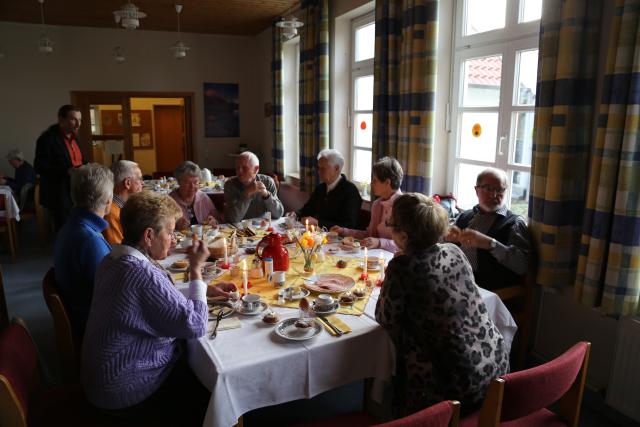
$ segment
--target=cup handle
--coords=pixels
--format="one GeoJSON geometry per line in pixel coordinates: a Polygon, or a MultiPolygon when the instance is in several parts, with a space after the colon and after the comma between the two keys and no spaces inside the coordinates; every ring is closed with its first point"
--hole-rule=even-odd
{"type": "Polygon", "coordinates": [[[267,276],[267,282],[270,284],[272,284],[273,273],[269,273],[267,276]]]}

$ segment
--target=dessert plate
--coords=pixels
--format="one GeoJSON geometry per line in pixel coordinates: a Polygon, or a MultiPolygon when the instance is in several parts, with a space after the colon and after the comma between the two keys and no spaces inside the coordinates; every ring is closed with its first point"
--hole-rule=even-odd
{"type": "Polygon", "coordinates": [[[276,334],[285,339],[295,341],[301,341],[313,338],[321,333],[322,327],[318,322],[312,319],[303,319],[313,323],[309,328],[300,328],[295,326],[295,323],[301,319],[297,318],[290,318],[283,320],[276,325],[275,332],[276,334]]]}

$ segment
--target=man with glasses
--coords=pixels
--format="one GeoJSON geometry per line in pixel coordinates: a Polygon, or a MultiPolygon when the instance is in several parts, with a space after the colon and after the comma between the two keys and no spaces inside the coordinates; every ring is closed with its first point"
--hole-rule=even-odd
{"type": "Polygon", "coordinates": [[[508,181],[506,173],[500,169],[486,168],[477,177],[475,189],[479,202],[473,209],[463,212],[450,229],[447,237],[448,241],[459,243],[472,266],[476,282],[479,286],[490,290],[517,284],[527,272],[529,254],[531,248],[527,226],[524,218],[509,211],[503,203],[508,181]]]}
{"type": "Polygon", "coordinates": [[[130,196],[141,191],[143,186],[143,180],[141,170],[136,162],[125,160],[121,160],[112,164],[111,169],[114,176],[114,182],[113,199],[109,214],[105,216],[108,226],[103,232],[104,237],[111,245],[120,244],[123,238],[123,232],[120,220],[120,211],[130,196]]]}

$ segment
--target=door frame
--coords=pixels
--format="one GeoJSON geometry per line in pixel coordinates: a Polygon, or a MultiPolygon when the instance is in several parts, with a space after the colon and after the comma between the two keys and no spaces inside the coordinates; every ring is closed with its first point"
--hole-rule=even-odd
{"type": "MultiPolygon", "coordinates": [[[[194,157],[193,140],[195,125],[195,99],[194,92],[158,92],[120,91],[71,91],[71,102],[79,108],[86,121],[90,116],[90,106],[98,104],[121,104],[123,113],[123,134],[126,158],[132,160],[133,156],[130,100],[132,98],[182,98],[184,106],[185,136],[185,159],[196,161],[194,157]]],[[[86,125],[80,127],[79,133],[81,146],[88,155],[93,162],[93,151],[90,146],[92,138],[91,127],[86,125]]]]}

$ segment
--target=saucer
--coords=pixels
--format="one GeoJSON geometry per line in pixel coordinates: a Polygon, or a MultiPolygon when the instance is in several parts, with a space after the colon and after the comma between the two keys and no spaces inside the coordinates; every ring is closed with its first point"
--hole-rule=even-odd
{"type": "Polygon", "coordinates": [[[184,272],[186,272],[188,269],[188,265],[187,267],[179,268],[174,267],[170,266],[169,265],[168,270],[175,273],[184,272]]]}
{"type": "Polygon", "coordinates": [[[262,301],[261,300],[260,307],[260,308],[256,310],[249,311],[244,308],[241,303],[236,307],[236,311],[242,315],[253,316],[260,314],[265,311],[268,307],[268,304],[262,301]]]}
{"type": "Polygon", "coordinates": [[[290,294],[286,290],[290,288],[284,288],[286,289],[282,289],[283,295],[286,299],[293,301],[294,300],[299,300],[306,297],[310,295],[310,291],[304,288],[299,288],[299,292],[290,294]]]}
{"type": "Polygon", "coordinates": [[[339,302],[337,301],[336,301],[332,304],[325,307],[324,305],[322,309],[316,306],[316,302],[314,301],[311,306],[311,308],[314,313],[319,315],[323,315],[332,314],[336,312],[339,306],[339,302]]]}
{"type": "MultiPolygon", "coordinates": [[[[370,271],[380,271],[380,264],[378,263],[372,266],[370,265],[369,264],[367,270],[370,271]]],[[[359,267],[362,271],[364,268],[364,263],[362,262],[359,263],[359,267]]]]}

